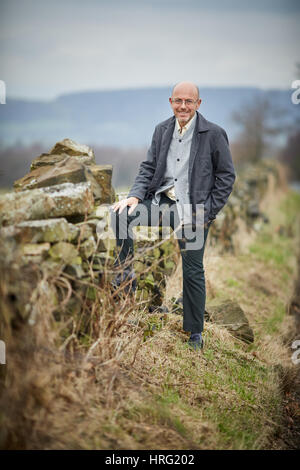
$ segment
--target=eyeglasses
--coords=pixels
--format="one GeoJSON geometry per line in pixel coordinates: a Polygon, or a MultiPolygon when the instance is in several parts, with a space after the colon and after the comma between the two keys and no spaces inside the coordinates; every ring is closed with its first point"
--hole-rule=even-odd
{"type": "Polygon", "coordinates": [[[170,100],[177,105],[182,105],[184,101],[184,103],[188,106],[191,106],[196,103],[197,103],[197,99],[196,101],[189,99],[183,100],[179,98],[175,99],[170,100]]]}

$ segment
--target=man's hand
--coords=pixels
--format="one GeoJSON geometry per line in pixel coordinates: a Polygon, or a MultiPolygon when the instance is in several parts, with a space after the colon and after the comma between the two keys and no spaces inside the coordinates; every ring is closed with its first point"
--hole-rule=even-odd
{"type": "Polygon", "coordinates": [[[134,197],[129,197],[129,198],[122,200],[114,204],[113,209],[114,213],[115,212],[119,209],[119,213],[120,215],[126,206],[130,206],[130,208],[128,212],[129,216],[132,213],[140,201],[138,198],[134,197]]]}

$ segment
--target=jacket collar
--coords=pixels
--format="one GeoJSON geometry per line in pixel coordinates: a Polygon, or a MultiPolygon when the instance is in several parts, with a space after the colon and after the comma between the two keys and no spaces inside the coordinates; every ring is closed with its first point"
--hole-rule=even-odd
{"type": "Polygon", "coordinates": [[[198,128],[198,132],[203,132],[209,130],[209,126],[208,121],[204,118],[202,114],[201,114],[197,111],[196,110],[197,116],[197,120],[196,125],[198,128]]]}
{"type": "MultiPolygon", "coordinates": [[[[208,130],[209,130],[209,124],[207,120],[203,117],[204,116],[197,111],[196,112],[196,118],[197,120],[195,124],[195,130],[197,129],[198,132],[204,132],[208,130]]],[[[172,116],[172,117],[164,122],[163,126],[166,128],[172,128],[174,129],[176,119],[175,116],[172,116]]]]}

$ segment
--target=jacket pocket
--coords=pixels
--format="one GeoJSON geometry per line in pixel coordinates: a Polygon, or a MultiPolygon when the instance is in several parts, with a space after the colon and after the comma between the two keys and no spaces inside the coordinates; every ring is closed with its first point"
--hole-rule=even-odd
{"type": "Polygon", "coordinates": [[[211,211],[211,191],[196,191],[196,204],[203,204],[204,206],[204,215],[205,221],[208,219],[211,211]]]}
{"type": "Polygon", "coordinates": [[[196,204],[206,203],[205,202],[210,193],[210,191],[198,191],[198,189],[195,193],[196,199],[196,204]]]}

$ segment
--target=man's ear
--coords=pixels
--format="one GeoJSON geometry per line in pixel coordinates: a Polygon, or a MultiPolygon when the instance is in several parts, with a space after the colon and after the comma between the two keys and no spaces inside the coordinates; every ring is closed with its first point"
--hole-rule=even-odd
{"type": "Polygon", "coordinates": [[[199,109],[200,105],[202,101],[203,100],[199,99],[198,102],[196,109],[199,109]]]}

